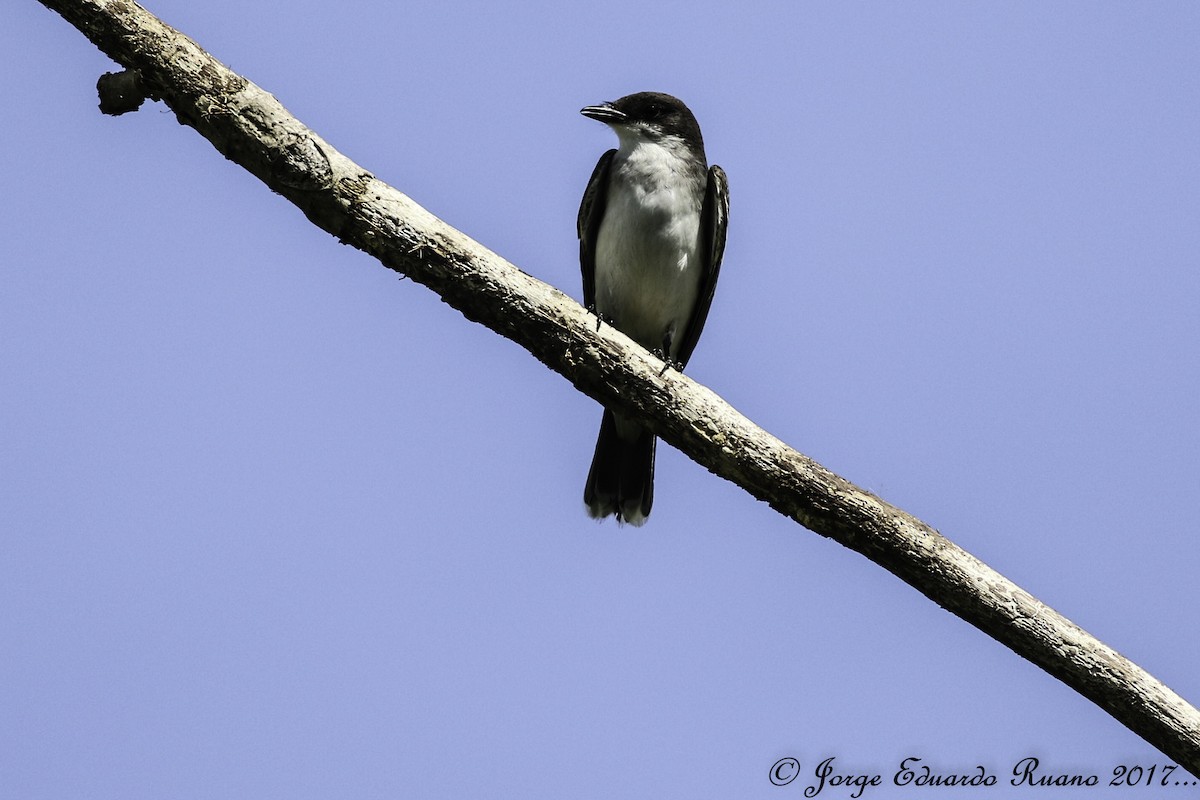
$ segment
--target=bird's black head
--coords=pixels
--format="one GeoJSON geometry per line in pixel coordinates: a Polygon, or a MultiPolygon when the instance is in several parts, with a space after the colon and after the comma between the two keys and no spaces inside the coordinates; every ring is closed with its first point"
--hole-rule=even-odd
{"type": "Polygon", "coordinates": [[[693,114],[683,102],[668,94],[656,92],[641,92],[625,96],[615,101],[581,108],[582,115],[605,123],[619,132],[623,129],[653,139],[672,137],[678,138],[702,151],[703,145],[699,126],[693,114]]]}

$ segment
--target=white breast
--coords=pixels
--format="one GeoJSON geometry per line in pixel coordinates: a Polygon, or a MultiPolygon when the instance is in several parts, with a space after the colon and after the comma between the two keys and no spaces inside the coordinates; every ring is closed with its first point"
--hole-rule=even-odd
{"type": "Polygon", "coordinates": [[[676,355],[684,329],[696,303],[703,267],[700,263],[699,231],[703,189],[703,173],[697,178],[694,167],[682,157],[687,153],[669,139],[662,143],[640,140],[624,141],[612,165],[607,207],[597,238],[595,275],[597,311],[612,320],[614,325],[648,349],[660,348],[668,331],[673,339],[672,355],[676,355]]]}

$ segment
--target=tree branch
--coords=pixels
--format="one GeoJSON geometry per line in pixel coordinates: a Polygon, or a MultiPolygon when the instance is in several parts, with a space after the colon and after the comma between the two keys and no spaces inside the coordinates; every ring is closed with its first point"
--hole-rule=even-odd
{"type": "Polygon", "coordinates": [[[141,74],[137,93],[165,101],[182,123],[194,128],[222,153],[299,207],[314,224],[429,288],[467,317],[514,341],[589,396],[636,418],[686,455],[811,530],[855,550],[1084,695],[1193,774],[1200,777],[1200,712],[1155,678],[914,517],[832,473],[752,423],[708,389],[673,370],[659,376],[660,362],[608,325],[596,332],[595,319],[566,295],[527,274],[437,218],[339,153],[288,113],[274,97],[224,66],[193,42],[129,0],[39,0],[66,19],[116,62],[141,74]]]}

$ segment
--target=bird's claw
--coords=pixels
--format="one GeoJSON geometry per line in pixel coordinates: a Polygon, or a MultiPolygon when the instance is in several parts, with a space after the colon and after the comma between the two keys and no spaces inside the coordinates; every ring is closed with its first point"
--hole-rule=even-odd
{"type": "Polygon", "coordinates": [[[681,372],[683,366],[680,362],[666,354],[663,350],[656,348],[652,352],[653,355],[663,361],[663,366],[657,376],[661,377],[670,369],[674,369],[681,372]]]}
{"type": "Polygon", "coordinates": [[[612,318],[601,313],[597,310],[594,304],[587,306],[587,310],[595,315],[597,319],[596,331],[599,331],[603,323],[608,323],[611,327],[613,324],[612,318]]]}

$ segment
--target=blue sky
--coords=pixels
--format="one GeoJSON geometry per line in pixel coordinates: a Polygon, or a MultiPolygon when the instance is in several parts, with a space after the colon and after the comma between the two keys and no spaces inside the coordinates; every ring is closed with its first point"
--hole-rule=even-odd
{"type": "MultiPolygon", "coordinates": [[[[804,530],[662,445],[653,517],[641,530],[591,522],[580,498],[601,411],[516,346],[465,320],[427,291],[328,237],[155,103],[119,119],[97,113],[94,79],[115,67],[75,30],[32,0],[8,4],[0,45],[9,79],[0,317],[0,790],[3,798],[420,797],[799,797],[819,760],[885,779],[865,797],[925,797],[888,785],[902,758],[916,756],[943,772],[986,770],[1000,779],[986,797],[1052,796],[1005,785],[1016,761],[1034,755],[1051,771],[1111,776],[1116,767],[1170,762],[1086,700],[856,554],[804,530]],[[783,789],[767,781],[772,763],[798,758],[803,777],[783,789]]],[[[349,157],[533,275],[580,297],[574,218],[582,188],[612,135],[577,109],[641,89],[680,95],[700,119],[710,159],[728,171],[733,207],[722,284],[688,372],[806,455],[915,514],[1196,702],[1200,696],[1195,505],[1200,494],[1200,270],[1200,7],[1186,3],[804,3],[406,4],[155,0],[148,7],[270,93],[349,157]]],[[[1099,788],[1070,796],[1149,797],[1155,790],[1099,788]]]]}

